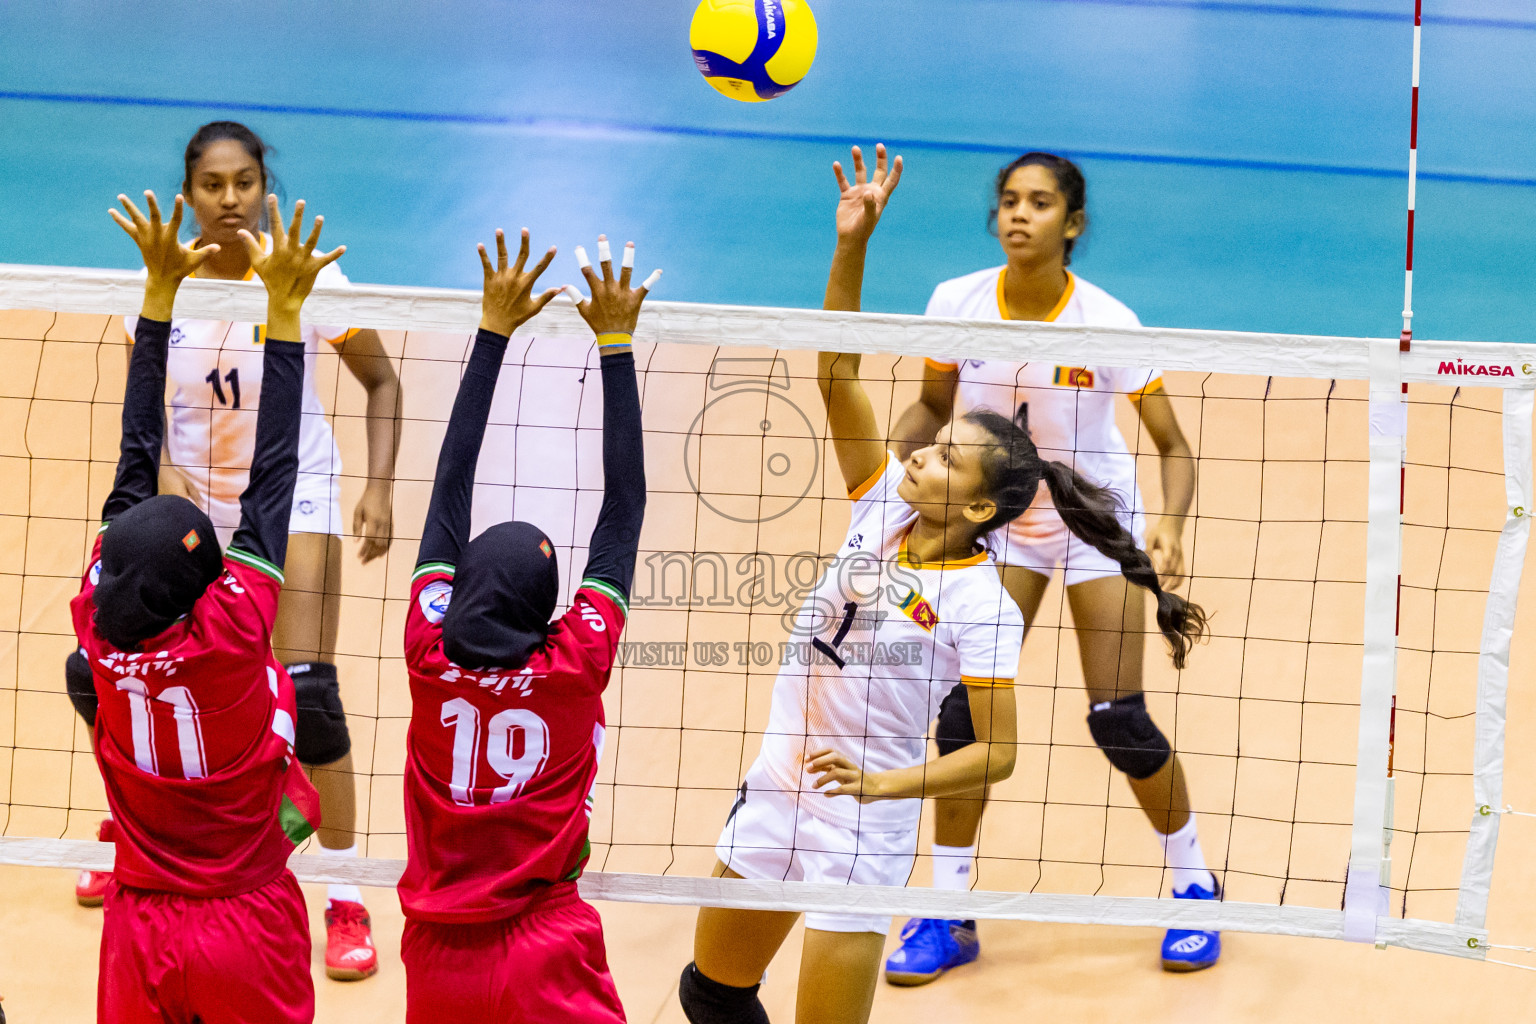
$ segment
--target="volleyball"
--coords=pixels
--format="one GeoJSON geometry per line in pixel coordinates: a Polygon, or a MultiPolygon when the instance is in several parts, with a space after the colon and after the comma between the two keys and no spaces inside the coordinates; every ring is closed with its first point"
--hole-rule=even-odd
{"type": "Polygon", "coordinates": [[[744,102],[759,102],[774,99],[794,87],[807,74],[814,60],[817,46],[817,27],[813,13],[805,0],[701,0],[695,11],[690,28],[690,42],[695,63],[707,82],[723,95],[744,102]]]}

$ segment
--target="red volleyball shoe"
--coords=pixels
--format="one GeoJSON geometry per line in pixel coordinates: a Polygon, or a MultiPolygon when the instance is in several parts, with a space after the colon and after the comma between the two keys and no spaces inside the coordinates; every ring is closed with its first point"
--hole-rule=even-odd
{"type": "Polygon", "coordinates": [[[325,962],[327,976],[335,980],[360,980],[371,976],[378,971],[377,955],[371,937],[371,919],[365,907],[360,903],[349,901],[330,901],[325,912],[327,943],[325,962]]]}
{"type": "MultiPolygon", "coordinates": [[[[77,878],[75,894],[77,902],[82,907],[100,907],[104,902],[105,892],[113,877],[112,871],[81,870],[77,878]]],[[[114,842],[114,824],[112,818],[106,818],[98,825],[97,840],[104,842],[114,842]]]]}

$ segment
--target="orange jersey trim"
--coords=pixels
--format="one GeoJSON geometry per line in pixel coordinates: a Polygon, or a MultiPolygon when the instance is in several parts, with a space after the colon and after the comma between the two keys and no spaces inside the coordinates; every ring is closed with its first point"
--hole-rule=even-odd
{"type": "Polygon", "coordinates": [[[888,450],[879,467],[868,479],[849,491],[849,498],[856,501],[864,496],[882,478],[888,467],[890,459],[890,453],[888,450]]]}
{"type": "Polygon", "coordinates": [[[972,567],[984,563],[989,554],[985,549],[965,559],[956,561],[943,561],[936,564],[918,563],[913,560],[908,553],[907,540],[912,528],[908,527],[907,533],[903,536],[897,555],[898,564],[908,568],[919,569],[946,570],[972,567]]]}
{"type": "Polygon", "coordinates": [[[1160,376],[1151,380],[1143,387],[1133,392],[1128,393],[1127,396],[1133,404],[1138,403],[1145,396],[1155,391],[1159,391],[1163,389],[1163,378],[1160,376]]]}
{"type": "MultiPolygon", "coordinates": [[[[1075,290],[1075,276],[1068,270],[1067,275],[1067,283],[1064,291],[1054,307],[1040,322],[1054,322],[1065,309],[1075,290]]],[[[1011,320],[1016,319],[1010,315],[1006,302],[1004,284],[1006,272],[1006,266],[999,273],[997,281],[997,302],[1000,315],[1003,320],[1011,320]]]]}
{"type": "Polygon", "coordinates": [[[968,686],[997,687],[1012,687],[1015,683],[1015,678],[989,678],[973,677],[961,675],[961,684],[968,686]]]}
{"type": "Polygon", "coordinates": [[[952,372],[958,370],[959,366],[959,362],[946,362],[930,358],[924,358],[925,365],[936,370],[943,372],[952,372]]]}
{"type": "MultiPolygon", "coordinates": [[[[258,245],[265,249],[266,248],[269,236],[266,233],[258,231],[257,236],[258,245]]],[[[252,281],[255,275],[253,267],[248,267],[246,274],[240,279],[243,281],[252,281]]],[[[200,237],[193,240],[191,244],[195,249],[202,242],[200,237]]],[[[195,269],[189,277],[197,277],[195,269]]]]}

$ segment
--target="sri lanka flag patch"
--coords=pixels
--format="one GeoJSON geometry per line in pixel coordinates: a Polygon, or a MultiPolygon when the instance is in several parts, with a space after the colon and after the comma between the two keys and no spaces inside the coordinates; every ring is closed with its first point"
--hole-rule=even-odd
{"type": "Polygon", "coordinates": [[[926,631],[931,632],[938,623],[939,618],[930,604],[913,589],[906,597],[899,606],[902,611],[918,625],[926,631]]]}
{"type": "Polygon", "coordinates": [[[1084,388],[1092,388],[1094,384],[1094,374],[1092,369],[1057,366],[1054,371],[1053,383],[1058,386],[1084,388]]]}

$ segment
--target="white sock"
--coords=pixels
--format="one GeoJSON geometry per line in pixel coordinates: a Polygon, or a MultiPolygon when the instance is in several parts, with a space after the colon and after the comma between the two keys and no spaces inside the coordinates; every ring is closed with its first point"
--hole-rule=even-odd
{"type": "Polygon", "coordinates": [[[1197,884],[1210,891],[1215,891],[1215,878],[1207,868],[1198,837],[1195,816],[1191,813],[1185,825],[1173,834],[1158,834],[1165,852],[1165,864],[1172,869],[1174,892],[1182,892],[1197,884]]]}
{"type": "Polygon", "coordinates": [[[936,843],[930,848],[933,860],[933,888],[945,891],[969,891],[971,883],[973,862],[978,849],[975,844],[965,847],[944,846],[936,843]]]}
{"type": "MultiPolygon", "coordinates": [[[[331,883],[327,888],[327,896],[329,901],[333,903],[342,901],[360,903],[364,902],[359,886],[348,884],[331,883]]],[[[354,858],[358,856],[358,848],[355,841],[350,847],[339,849],[321,847],[321,857],[354,858]]]]}

